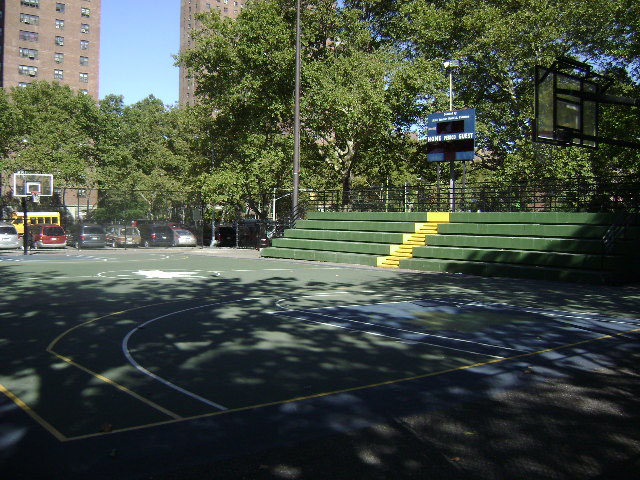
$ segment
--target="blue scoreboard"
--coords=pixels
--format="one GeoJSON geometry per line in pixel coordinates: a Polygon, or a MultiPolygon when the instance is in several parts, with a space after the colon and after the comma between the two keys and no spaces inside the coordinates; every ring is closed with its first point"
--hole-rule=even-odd
{"type": "Polygon", "coordinates": [[[464,110],[450,111],[431,114],[427,118],[427,158],[429,162],[474,160],[475,151],[475,109],[466,109],[464,110]]]}

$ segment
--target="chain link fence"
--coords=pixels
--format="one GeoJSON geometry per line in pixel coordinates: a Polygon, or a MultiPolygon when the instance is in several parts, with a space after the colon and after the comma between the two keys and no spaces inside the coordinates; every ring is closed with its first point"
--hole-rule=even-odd
{"type": "MultiPolygon", "coordinates": [[[[212,218],[215,218],[215,244],[222,247],[257,248],[270,244],[270,239],[282,236],[285,229],[292,226],[296,218],[303,218],[309,211],[361,211],[384,212],[440,211],[530,212],[563,211],[608,212],[615,211],[640,212],[640,182],[636,179],[619,177],[605,182],[588,182],[584,180],[535,182],[527,181],[509,184],[493,182],[459,184],[455,190],[443,183],[376,187],[353,189],[346,194],[341,190],[300,190],[299,211],[292,215],[290,192],[274,192],[270,205],[264,207],[267,219],[243,218],[220,218],[218,207],[207,203],[198,192],[181,192],[134,190],[108,190],[85,187],[58,187],[52,197],[41,197],[38,206],[29,202],[29,210],[42,212],[49,211],[60,212],[62,226],[67,230],[80,223],[129,225],[136,222],[173,224],[192,231],[200,246],[210,246],[214,237],[212,218]]],[[[0,212],[3,220],[11,221],[13,213],[21,211],[21,201],[6,194],[0,198],[0,212]]]]}

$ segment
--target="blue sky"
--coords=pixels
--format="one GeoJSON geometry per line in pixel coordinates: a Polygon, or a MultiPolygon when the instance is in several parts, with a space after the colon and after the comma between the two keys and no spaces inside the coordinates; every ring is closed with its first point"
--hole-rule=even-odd
{"type": "Polygon", "coordinates": [[[173,66],[174,60],[171,55],[179,53],[179,44],[180,0],[102,0],[102,6],[99,98],[103,98],[109,94],[123,95],[126,104],[132,104],[152,94],[167,104],[171,105],[178,101],[179,69],[173,66]]]}

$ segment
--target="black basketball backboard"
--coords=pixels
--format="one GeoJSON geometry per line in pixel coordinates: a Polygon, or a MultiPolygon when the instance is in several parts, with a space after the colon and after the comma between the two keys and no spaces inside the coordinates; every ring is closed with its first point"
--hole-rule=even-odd
{"type": "Polygon", "coordinates": [[[561,60],[556,62],[550,67],[535,66],[535,116],[533,128],[533,141],[558,145],[573,145],[592,148],[598,148],[598,97],[607,87],[600,76],[593,73],[588,65],[568,60],[561,60]]]}

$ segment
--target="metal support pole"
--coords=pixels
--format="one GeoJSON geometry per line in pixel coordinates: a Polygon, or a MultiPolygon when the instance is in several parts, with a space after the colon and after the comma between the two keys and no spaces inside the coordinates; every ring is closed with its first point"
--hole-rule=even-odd
{"type": "Polygon", "coordinates": [[[466,161],[463,161],[463,178],[462,197],[463,209],[466,209],[467,198],[466,197],[466,172],[467,170],[466,161]]]}
{"type": "Polygon", "coordinates": [[[437,162],[437,187],[436,191],[438,210],[439,210],[441,206],[441,196],[440,192],[441,176],[441,167],[440,162],[437,162]]]}
{"type": "Polygon", "coordinates": [[[449,71],[449,89],[450,111],[454,110],[453,109],[453,77],[452,73],[453,71],[451,68],[449,71]]]}
{"type": "Polygon", "coordinates": [[[297,216],[298,212],[299,175],[300,165],[300,87],[301,65],[301,13],[300,0],[296,0],[296,54],[295,77],[295,101],[294,124],[294,150],[293,173],[292,213],[292,217],[297,216]]]}
{"type": "Polygon", "coordinates": [[[454,161],[450,159],[450,186],[449,184],[450,192],[450,211],[453,212],[455,211],[455,202],[456,204],[455,195],[455,176],[454,161]]]}
{"type": "MultiPolygon", "coordinates": [[[[211,237],[210,248],[217,247],[217,242],[215,236],[215,229],[216,231],[215,224],[215,205],[212,204],[211,232],[211,237]]],[[[215,167],[215,151],[212,145],[211,158],[211,169],[213,174],[215,167]]],[[[203,245],[204,247],[204,240],[203,245]]],[[[204,216],[203,219],[204,222],[204,216]]],[[[213,143],[213,138],[212,141],[213,143]]]]}
{"type": "Polygon", "coordinates": [[[276,221],[276,187],[274,187],[273,190],[273,198],[272,213],[272,217],[273,221],[276,221]]]}
{"type": "Polygon", "coordinates": [[[28,219],[28,212],[27,201],[26,197],[22,197],[23,219],[23,254],[28,255],[29,232],[28,219]]]}

